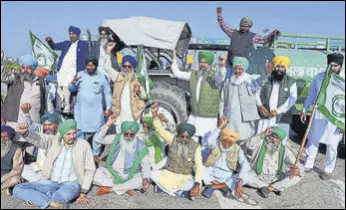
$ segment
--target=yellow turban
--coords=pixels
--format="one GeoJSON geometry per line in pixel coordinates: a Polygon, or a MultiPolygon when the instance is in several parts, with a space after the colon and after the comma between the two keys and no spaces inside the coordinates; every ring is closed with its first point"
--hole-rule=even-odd
{"type": "Polygon", "coordinates": [[[284,65],[286,69],[289,67],[291,62],[289,57],[285,56],[278,56],[274,57],[274,59],[272,60],[274,67],[278,66],[280,64],[284,65]]]}
{"type": "Polygon", "coordinates": [[[236,141],[240,140],[240,134],[236,132],[229,128],[226,128],[222,130],[221,135],[221,140],[230,139],[231,139],[233,143],[238,142],[236,141]]]}

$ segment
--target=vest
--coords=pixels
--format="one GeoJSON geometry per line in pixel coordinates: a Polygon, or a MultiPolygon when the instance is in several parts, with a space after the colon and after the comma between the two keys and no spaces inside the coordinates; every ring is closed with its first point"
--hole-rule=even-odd
{"type": "Polygon", "coordinates": [[[211,118],[217,118],[219,113],[220,93],[220,88],[215,87],[215,75],[216,73],[210,70],[204,75],[200,89],[199,101],[197,101],[197,88],[199,77],[201,74],[201,72],[194,72],[191,74],[190,83],[191,103],[190,101],[191,107],[191,113],[196,116],[200,117],[211,118]]]}
{"type": "Polygon", "coordinates": [[[248,32],[244,34],[243,34],[239,31],[237,30],[232,34],[231,39],[231,43],[228,54],[228,59],[231,65],[233,57],[238,56],[248,58],[250,53],[250,52],[254,50],[254,46],[252,41],[255,34],[251,32],[248,32]]]}
{"type": "MultiPolygon", "coordinates": [[[[230,170],[239,171],[240,169],[240,167],[238,161],[238,156],[239,152],[241,149],[239,145],[234,143],[227,155],[227,164],[230,170]]],[[[216,148],[213,150],[212,151],[204,165],[207,167],[210,167],[215,165],[215,164],[220,158],[222,154],[219,143],[216,148]]]]}
{"type": "MultiPolygon", "coordinates": [[[[285,75],[283,79],[280,83],[279,91],[278,106],[279,107],[284,104],[286,100],[290,97],[290,90],[292,86],[296,81],[291,77],[285,75]]],[[[265,83],[261,90],[260,97],[262,103],[266,108],[266,109],[270,110],[269,105],[270,97],[272,92],[273,84],[273,79],[270,77],[265,83]]],[[[293,106],[290,110],[283,114],[278,116],[277,119],[277,123],[284,123],[291,124],[292,122],[292,116],[295,110],[295,106],[293,106]]],[[[264,118],[264,115],[260,117],[264,118]]]]}
{"type": "Polygon", "coordinates": [[[195,156],[196,150],[198,148],[199,144],[192,140],[188,143],[188,149],[189,147],[188,155],[187,159],[182,158],[184,157],[178,156],[178,143],[176,139],[174,139],[172,144],[169,149],[169,152],[167,162],[165,169],[174,173],[186,175],[191,175],[192,173],[195,156]]]}
{"type": "Polygon", "coordinates": [[[15,154],[19,148],[19,146],[13,143],[12,143],[11,147],[7,155],[1,159],[1,175],[6,174],[12,171],[13,167],[13,159],[15,155],[15,154]]]}

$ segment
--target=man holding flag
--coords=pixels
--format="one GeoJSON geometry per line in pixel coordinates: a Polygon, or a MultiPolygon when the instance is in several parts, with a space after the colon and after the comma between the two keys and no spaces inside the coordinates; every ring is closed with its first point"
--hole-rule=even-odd
{"type": "Polygon", "coordinates": [[[327,156],[326,156],[324,172],[320,176],[321,179],[328,180],[332,178],[332,174],[335,168],[337,157],[337,151],[338,145],[343,136],[345,128],[345,80],[340,75],[341,70],[343,63],[344,57],[342,54],[335,53],[327,55],[328,63],[328,70],[319,74],[315,77],[310,86],[308,97],[306,98],[303,111],[301,114],[301,119],[304,123],[306,120],[306,112],[312,104],[313,106],[316,100],[317,101],[318,109],[315,116],[312,116],[312,126],[308,136],[308,142],[306,152],[307,153],[305,165],[305,172],[311,172],[314,165],[315,159],[318,152],[319,143],[323,143],[327,145],[327,156]]]}

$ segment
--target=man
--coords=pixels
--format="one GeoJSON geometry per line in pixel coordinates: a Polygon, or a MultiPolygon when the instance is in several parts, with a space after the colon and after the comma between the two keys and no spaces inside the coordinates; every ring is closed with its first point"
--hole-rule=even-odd
{"type": "Polygon", "coordinates": [[[227,118],[220,118],[219,128],[207,139],[208,148],[212,151],[204,165],[204,176],[203,180],[207,187],[203,192],[202,195],[207,198],[211,198],[214,191],[217,190],[221,190],[225,197],[232,198],[251,204],[257,204],[255,203],[251,203],[247,196],[243,194],[243,187],[247,182],[247,177],[250,170],[250,166],[240,146],[235,143],[240,139],[240,135],[229,128],[225,128],[227,124],[227,118]]]}
{"type": "Polygon", "coordinates": [[[64,117],[71,118],[71,107],[70,102],[71,98],[71,94],[68,88],[69,83],[72,81],[77,72],[84,71],[86,67],[85,61],[88,56],[88,42],[80,40],[79,41],[79,37],[81,33],[80,29],[74,26],[70,26],[68,31],[69,33],[70,41],[66,41],[58,43],[54,43],[51,37],[46,37],[46,40],[49,45],[51,49],[61,51],[61,55],[58,62],[58,72],[57,76],[59,87],[58,92],[63,101],[63,113],[64,117]]]}
{"type": "Polygon", "coordinates": [[[258,194],[264,198],[268,198],[271,191],[279,195],[281,195],[284,190],[296,184],[301,180],[299,167],[294,166],[296,158],[290,150],[284,143],[284,140],[288,137],[285,131],[279,127],[275,126],[267,129],[266,131],[251,138],[246,143],[246,150],[247,154],[250,158],[250,163],[252,170],[249,175],[248,181],[248,185],[257,189],[258,189],[258,194]]]}
{"type": "Polygon", "coordinates": [[[127,55],[123,57],[122,64],[122,72],[118,74],[117,78],[114,85],[114,89],[112,103],[112,110],[114,114],[118,116],[116,124],[116,129],[117,133],[120,133],[122,123],[127,121],[131,122],[136,120],[138,123],[144,111],[146,106],[145,101],[147,98],[146,92],[136,77],[135,70],[134,70],[137,66],[137,62],[135,58],[131,56],[127,55]]]}
{"type": "Polygon", "coordinates": [[[158,169],[158,167],[153,170],[151,178],[155,182],[156,186],[155,192],[159,192],[163,191],[172,196],[178,196],[188,198],[192,200],[199,195],[202,183],[203,171],[203,165],[202,161],[201,148],[199,144],[192,140],[196,129],[193,125],[185,123],[180,124],[177,128],[177,136],[165,130],[158,118],[158,113],[159,105],[155,104],[152,108],[152,112],[154,119],[154,127],[155,129],[169,146],[169,153],[166,161],[161,161],[162,168],[158,169]],[[195,175],[193,177],[193,171],[195,175]]]}
{"type": "MultiPolygon", "coordinates": [[[[324,180],[328,180],[332,178],[332,174],[335,168],[337,157],[338,146],[344,134],[344,129],[342,130],[326,119],[321,112],[317,110],[313,120],[311,129],[308,136],[308,140],[306,152],[307,156],[306,155],[305,170],[307,172],[312,172],[314,164],[318,151],[319,144],[323,143],[327,145],[327,155],[325,160],[324,171],[320,174],[320,178],[324,180]]],[[[326,72],[322,72],[315,77],[311,83],[308,95],[304,103],[304,108],[301,114],[301,118],[303,122],[306,122],[306,113],[309,109],[309,107],[315,103],[322,85],[326,72]]],[[[328,63],[331,67],[332,72],[339,75],[343,64],[344,58],[342,54],[334,53],[327,56],[328,63]]]]}
{"type": "Polygon", "coordinates": [[[143,189],[144,193],[150,188],[150,165],[148,153],[149,152],[143,140],[138,138],[139,126],[138,122],[123,122],[121,130],[122,134],[112,135],[106,135],[109,128],[116,122],[116,116],[111,116],[105,126],[101,128],[99,132],[95,136],[95,140],[102,144],[111,145],[110,154],[109,152],[106,164],[107,168],[100,167],[97,171],[95,176],[94,183],[95,185],[100,186],[97,193],[98,195],[102,195],[114,192],[118,195],[126,193],[130,196],[133,196],[133,190],[139,190],[143,189]]]}
{"type": "Polygon", "coordinates": [[[190,99],[191,113],[188,119],[188,122],[196,127],[196,137],[199,138],[203,137],[206,131],[216,130],[217,124],[217,120],[219,111],[220,95],[220,88],[216,86],[215,77],[216,73],[212,69],[211,67],[214,61],[214,57],[213,53],[201,51],[198,55],[199,65],[199,71],[189,72],[181,72],[178,66],[176,56],[174,50],[174,58],[172,66],[172,70],[174,77],[187,81],[190,81],[190,99]]]}
{"type": "Polygon", "coordinates": [[[274,39],[275,36],[280,36],[281,32],[277,30],[275,30],[268,35],[264,37],[253,33],[249,30],[253,27],[253,22],[250,18],[246,17],[242,18],[240,22],[240,29],[238,30],[231,28],[227,23],[226,24],[222,15],[222,8],[218,6],[217,11],[217,17],[220,27],[225,34],[231,39],[231,43],[228,52],[228,65],[226,79],[229,79],[232,74],[231,66],[232,66],[233,59],[235,56],[248,58],[250,54],[254,49],[254,43],[271,43],[274,39]]]}
{"type": "Polygon", "coordinates": [[[233,57],[233,66],[232,70],[236,73],[231,77],[232,78],[224,83],[224,87],[221,94],[220,109],[220,116],[224,116],[228,118],[228,127],[240,134],[241,144],[245,140],[251,137],[255,134],[255,121],[259,119],[256,103],[256,94],[260,89],[262,85],[265,80],[265,76],[251,75],[247,74],[246,71],[248,68],[249,64],[247,59],[243,57],[233,57]]]}
{"type": "Polygon", "coordinates": [[[77,97],[77,101],[75,107],[75,118],[77,122],[78,126],[78,130],[84,133],[84,139],[88,141],[92,145],[93,151],[95,158],[95,163],[101,163],[99,157],[101,150],[101,145],[93,140],[93,137],[98,130],[104,125],[105,121],[105,117],[109,117],[111,115],[112,99],[112,95],[109,83],[106,79],[105,75],[97,70],[98,64],[97,59],[93,58],[87,58],[86,63],[87,67],[85,71],[77,73],[78,74],[69,86],[69,90],[74,93],[78,91],[77,97]],[[104,101],[106,105],[106,107],[104,111],[104,101]]]}
{"type": "Polygon", "coordinates": [[[24,164],[24,153],[22,149],[18,145],[13,142],[14,136],[15,138],[15,133],[14,129],[6,125],[2,125],[1,128],[1,192],[3,195],[3,191],[6,195],[11,196],[12,194],[12,190],[17,184],[21,183],[21,175],[23,170],[24,164]]]}
{"type": "Polygon", "coordinates": [[[28,103],[33,107],[30,112],[33,122],[40,123],[40,116],[45,112],[46,106],[46,98],[45,83],[44,79],[36,76],[34,72],[37,67],[38,63],[34,56],[30,55],[26,55],[19,58],[19,64],[21,67],[20,74],[9,74],[5,72],[5,70],[1,72],[1,83],[8,85],[8,92],[3,105],[1,108],[1,114],[8,122],[10,126],[15,127],[15,123],[21,120],[22,113],[20,109],[21,105],[28,103]]]}
{"type": "Polygon", "coordinates": [[[83,205],[87,205],[89,201],[85,194],[90,190],[96,168],[93,159],[92,151],[89,144],[83,140],[78,140],[76,136],[77,128],[77,122],[73,120],[67,120],[59,125],[58,129],[60,135],[50,135],[42,134],[29,130],[29,125],[26,123],[17,124],[17,129],[22,138],[42,149],[47,149],[47,155],[41,175],[41,181],[17,185],[13,192],[16,197],[22,200],[27,201],[29,205],[34,205],[43,209],[48,207],[61,208],[66,208],[70,202],[77,198],[77,203],[83,205]]]}
{"type": "Polygon", "coordinates": [[[111,50],[110,52],[111,66],[115,69],[119,71],[121,69],[120,68],[117,61],[117,52],[121,51],[125,46],[123,42],[121,42],[119,38],[113,34],[110,28],[108,27],[104,27],[100,26],[98,30],[99,31],[99,35],[100,37],[98,41],[94,42],[93,43],[92,52],[92,56],[97,58],[98,60],[99,65],[98,70],[106,75],[108,81],[111,81],[111,75],[110,75],[105,67],[106,60],[108,52],[107,53],[108,45],[110,44],[114,44],[114,46],[111,50]]]}
{"type": "Polygon", "coordinates": [[[259,110],[262,119],[259,122],[257,133],[262,133],[267,129],[277,124],[280,127],[284,129],[288,135],[290,130],[290,125],[292,122],[292,115],[294,111],[294,105],[297,100],[297,87],[295,79],[294,79],[286,74],[287,69],[290,65],[290,61],[289,57],[283,56],[276,56],[273,60],[274,70],[271,75],[265,83],[260,92],[257,93],[256,97],[259,110]]]}

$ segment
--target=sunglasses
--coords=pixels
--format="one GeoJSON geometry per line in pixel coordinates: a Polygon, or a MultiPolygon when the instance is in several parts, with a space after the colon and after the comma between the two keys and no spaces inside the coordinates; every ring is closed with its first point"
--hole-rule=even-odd
{"type": "Polygon", "coordinates": [[[132,69],[132,66],[130,65],[123,65],[123,68],[126,69],[132,69]]]}

